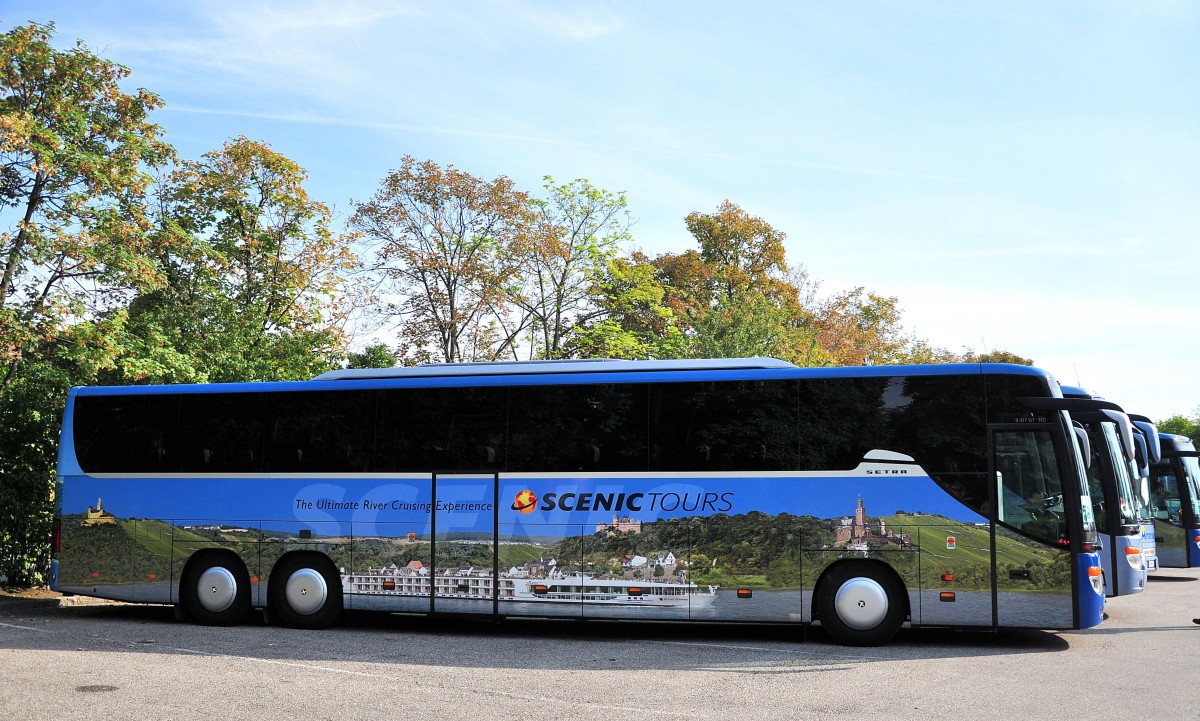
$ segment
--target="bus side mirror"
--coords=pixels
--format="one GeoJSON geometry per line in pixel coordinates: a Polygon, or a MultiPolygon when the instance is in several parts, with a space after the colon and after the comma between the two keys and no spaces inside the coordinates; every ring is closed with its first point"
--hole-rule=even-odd
{"type": "Polygon", "coordinates": [[[1090,468],[1091,458],[1091,449],[1090,442],[1086,430],[1079,426],[1073,426],[1080,448],[1085,468],[1090,468]]]}
{"type": "Polygon", "coordinates": [[[1127,462],[1135,462],[1135,454],[1132,424],[1128,416],[1122,412],[1103,409],[1100,412],[1112,422],[1116,424],[1123,448],[1122,449],[1125,458],[1127,462]]]}

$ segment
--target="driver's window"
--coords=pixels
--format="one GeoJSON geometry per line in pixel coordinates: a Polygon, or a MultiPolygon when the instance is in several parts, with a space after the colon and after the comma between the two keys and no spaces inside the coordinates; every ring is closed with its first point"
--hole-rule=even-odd
{"type": "Polygon", "coordinates": [[[1062,484],[1052,439],[1048,431],[1026,430],[997,431],[994,436],[995,448],[995,465],[997,476],[998,520],[1005,524],[1026,534],[1054,544],[1067,537],[1064,519],[1062,484]]]}

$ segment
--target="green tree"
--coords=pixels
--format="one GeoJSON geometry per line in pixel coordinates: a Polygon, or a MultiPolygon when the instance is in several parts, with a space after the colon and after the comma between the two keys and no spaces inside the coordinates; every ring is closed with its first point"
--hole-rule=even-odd
{"type": "Polygon", "coordinates": [[[55,364],[27,357],[20,372],[10,384],[7,393],[0,400],[0,447],[4,451],[0,463],[0,574],[7,576],[9,586],[25,586],[44,582],[50,559],[50,544],[54,466],[64,398],[72,382],[70,375],[55,364]]]}
{"type": "Polygon", "coordinates": [[[632,220],[626,208],[625,196],[597,188],[583,178],[559,186],[547,175],[544,187],[548,197],[531,200],[534,210],[532,224],[523,249],[513,302],[525,313],[520,325],[528,327],[530,357],[550,359],[564,356],[572,331],[606,315],[604,305],[597,303],[594,291],[618,253],[620,244],[630,239],[629,230],[632,220]]]}
{"type": "Polygon", "coordinates": [[[347,367],[357,369],[390,368],[396,365],[396,358],[384,343],[375,343],[365,348],[360,352],[351,352],[347,359],[347,367]]]}
{"type": "Polygon", "coordinates": [[[162,101],[147,90],[123,91],[129,70],[94,55],[81,41],[65,52],[52,46],[53,24],[16,26],[0,37],[0,239],[0,441],[0,568],[14,584],[40,583],[48,565],[51,504],[57,434],[67,387],[90,380],[89,369],[100,367],[113,352],[111,333],[119,329],[120,317],[109,323],[85,323],[123,305],[134,291],[162,287],[166,281],[147,260],[151,224],[144,201],[150,169],[170,159],[173,150],[160,139],[160,128],[148,119],[162,101]]]}
{"type": "Polygon", "coordinates": [[[450,166],[443,168],[431,161],[420,162],[406,155],[399,169],[389,172],[371,200],[357,204],[350,224],[367,241],[375,255],[368,267],[385,298],[395,299],[381,304],[381,323],[397,322],[406,363],[434,360],[448,362],[493,359],[512,346],[524,327],[503,325],[510,316],[509,300],[530,221],[529,198],[505,176],[487,182],[450,166]]]}
{"type": "Polygon", "coordinates": [[[1198,408],[1191,419],[1177,414],[1155,424],[1160,432],[1170,433],[1190,437],[1195,444],[1200,444],[1200,408],[1198,408]]]}
{"type": "Polygon", "coordinates": [[[303,186],[308,176],[299,166],[262,143],[239,136],[195,162],[184,162],[158,188],[158,243],[152,256],[159,271],[170,280],[168,286],[139,295],[128,308],[128,330],[121,340],[126,348],[112,379],[128,382],[193,380],[214,382],[305,378],[328,369],[347,354],[343,327],[352,298],[347,279],[356,261],[347,239],[330,232],[330,209],[309,198],[303,186]]]}
{"type": "Polygon", "coordinates": [[[143,195],[151,179],[145,168],[163,164],[173,153],[159,138],[161,128],[147,119],[163,103],[146,89],[129,95],[120,88],[130,71],[96,56],[80,41],[73,50],[59,51],[50,44],[54,25],[29,24],[0,35],[0,191],[0,207],[13,209],[3,216],[11,222],[0,234],[0,356],[6,366],[0,384],[1,396],[16,378],[23,359],[35,345],[51,339],[73,320],[128,300],[121,290],[162,286],[164,280],[146,260],[150,226],[143,195]]]}
{"type": "Polygon", "coordinates": [[[992,363],[1007,363],[1030,366],[1034,365],[1034,361],[1004,350],[996,350],[977,354],[972,351],[968,351],[963,354],[961,358],[961,362],[992,363]]]}
{"type": "Polygon", "coordinates": [[[592,357],[633,359],[682,357],[686,351],[686,339],[678,324],[678,317],[665,305],[666,289],[657,277],[659,269],[640,252],[634,252],[630,257],[611,257],[603,274],[594,280],[591,292],[598,312],[578,321],[571,335],[569,351],[574,357],[592,357]]]}

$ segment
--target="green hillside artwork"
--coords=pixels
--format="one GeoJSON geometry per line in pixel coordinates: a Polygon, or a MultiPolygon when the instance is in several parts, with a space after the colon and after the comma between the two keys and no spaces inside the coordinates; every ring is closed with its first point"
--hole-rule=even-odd
{"type": "Polygon", "coordinates": [[[85,523],[85,514],[63,516],[61,561],[59,571],[60,585],[78,585],[124,583],[171,580],[172,562],[177,570],[198,545],[214,545],[212,539],[157,520],[111,518],[108,522],[89,525],[85,523]]]}
{"type": "MultiPolygon", "coordinates": [[[[502,571],[544,558],[555,558],[560,567],[610,577],[662,573],[652,566],[632,570],[622,562],[633,556],[652,558],[672,552],[679,561],[673,572],[699,584],[760,588],[812,588],[828,563],[843,557],[877,558],[890,564],[910,589],[937,586],[941,577],[952,575],[955,590],[991,591],[990,529],[933,515],[899,513],[889,516],[860,518],[873,528],[887,529],[855,547],[844,540],[846,520],[754,512],[745,514],[673,519],[644,523],[641,532],[601,532],[549,542],[509,542],[494,546],[487,536],[437,540],[437,568],[491,568],[495,551],[502,571]]],[[[172,581],[189,555],[200,548],[231,547],[245,560],[252,575],[265,576],[278,558],[298,545],[328,554],[336,567],[358,572],[393,564],[402,567],[414,561],[431,566],[429,539],[379,537],[299,539],[293,534],[220,526],[188,529],[157,520],[117,518],[106,512],[89,510],[87,514],[64,515],[60,583],[67,586],[172,581]]],[[[1000,591],[1040,591],[1070,588],[1070,556],[1062,551],[998,533],[996,539],[998,587],[1000,591]],[[1013,581],[1009,572],[1019,569],[1025,580],[1013,581]]]]}

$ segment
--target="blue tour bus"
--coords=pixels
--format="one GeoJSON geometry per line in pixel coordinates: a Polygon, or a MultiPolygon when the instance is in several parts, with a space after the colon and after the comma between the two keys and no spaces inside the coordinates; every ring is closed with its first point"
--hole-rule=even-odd
{"type": "MultiPolygon", "coordinates": [[[[1137,474],[1137,449],[1132,422],[1117,404],[1108,403],[1107,407],[1089,411],[1079,410],[1070,412],[1072,420],[1081,423],[1088,435],[1091,455],[1087,470],[1095,518],[1101,545],[1100,559],[1104,574],[1106,596],[1118,596],[1143,592],[1147,579],[1148,566],[1143,525],[1143,503],[1138,493],[1140,478],[1137,474]]],[[[1103,399],[1080,387],[1063,385],[1061,389],[1065,398],[1103,399]]]]}
{"type": "Polygon", "coordinates": [[[1101,622],[1104,596],[1083,454],[1066,408],[1095,408],[1093,401],[1062,398],[1056,381],[1040,369],[1002,364],[803,369],[770,358],[678,361],[574,361],[435,365],[396,369],[335,371],[304,382],[76,388],[68,396],[59,455],[53,585],[60,592],[172,605],[199,624],[236,624],[257,608],[288,627],[319,628],[333,624],[344,609],[417,614],[818,624],[837,642],[883,644],[901,627],[1086,628],[1101,622]]]}
{"type": "Polygon", "coordinates": [[[1200,567],[1200,459],[1190,437],[1160,432],[1161,457],[1158,463],[1153,463],[1150,468],[1151,498],[1154,513],[1160,565],[1164,567],[1185,568],[1200,567]]]}

